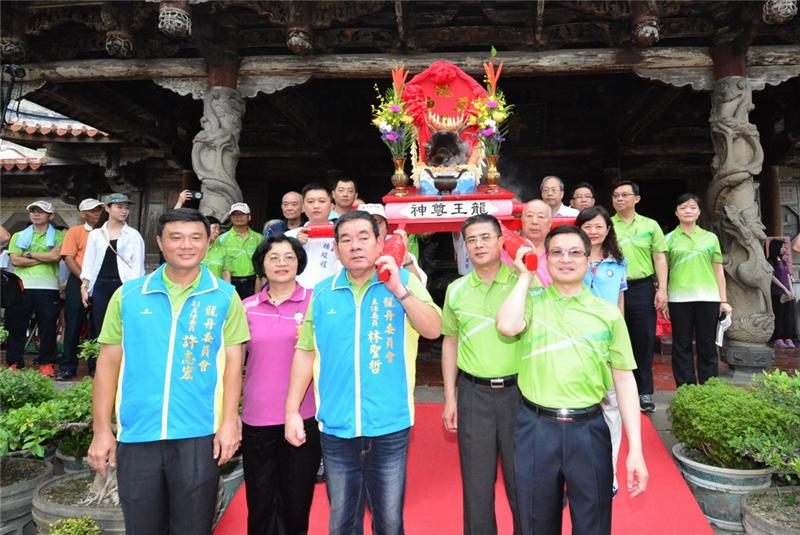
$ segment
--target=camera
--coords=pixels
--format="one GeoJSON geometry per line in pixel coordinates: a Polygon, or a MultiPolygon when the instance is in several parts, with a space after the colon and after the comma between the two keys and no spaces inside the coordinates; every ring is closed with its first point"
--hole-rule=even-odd
{"type": "Polygon", "coordinates": [[[199,191],[191,191],[190,194],[191,194],[191,198],[195,200],[199,200],[203,198],[203,192],[199,191]]]}
{"type": "Polygon", "coordinates": [[[4,64],[3,67],[3,72],[8,74],[14,78],[24,78],[27,74],[25,69],[19,65],[9,64],[4,64]]]}

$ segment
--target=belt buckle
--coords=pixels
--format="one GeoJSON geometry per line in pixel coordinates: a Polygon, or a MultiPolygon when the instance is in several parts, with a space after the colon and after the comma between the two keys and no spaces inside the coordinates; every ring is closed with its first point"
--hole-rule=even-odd
{"type": "Polygon", "coordinates": [[[562,422],[574,422],[574,418],[569,415],[569,409],[562,408],[557,410],[556,420],[562,422]]]}
{"type": "Polygon", "coordinates": [[[490,379],[490,387],[494,389],[497,389],[504,388],[504,379],[502,378],[497,378],[493,379],[490,379]]]}

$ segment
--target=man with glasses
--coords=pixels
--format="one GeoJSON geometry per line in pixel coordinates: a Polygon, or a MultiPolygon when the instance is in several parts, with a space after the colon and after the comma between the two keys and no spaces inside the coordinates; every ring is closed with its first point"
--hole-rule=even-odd
{"type": "Polygon", "coordinates": [[[282,235],[288,231],[302,226],[302,195],[295,191],[289,191],[282,197],[281,208],[284,219],[282,220],[277,219],[269,221],[265,227],[264,234],[266,239],[272,236],[277,236],[282,235]]]}
{"type": "Polygon", "coordinates": [[[445,430],[457,433],[460,458],[463,495],[464,533],[479,535],[497,534],[495,511],[495,486],[498,454],[501,459],[505,484],[514,520],[514,533],[520,533],[513,468],[513,444],[519,395],[517,385],[517,338],[500,335],[495,326],[495,316],[499,307],[511,291],[517,279],[516,273],[501,260],[503,241],[500,224],[496,218],[487,214],[471,216],[463,223],[462,232],[469,257],[474,267],[472,272],[455,280],[447,289],[442,315],[442,366],[445,402],[443,417],[445,430]]]}
{"type": "Polygon", "coordinates": [[[616,214],[611,218],[619,245],[627,262],[627,289],[624,302],[625,317],[637,365],[634,373],[640,396],[640,407],[643,412],[654,412],[656,408],[652,398],[654,390],[652,365],[655,345],[656,311],[667,307],[667,262],[665,253],[667,249],[664,234],[656,221],[636,213],[635,207],[640,200],[639,185],[631,181],[622,181],[613,188],[612,201],[616,214]]]}
{"type": "Polygon", "coordinates": [[[574,217],[578,215],[578,210],[569,206],[564,205],[562,201],[564,194],[564,183],[562,179],[556,176],[547,176],[542,181],[540,185],[541,198],[550,208],[553,217],[574,217]]]}
{"type": "Polygon", "coordinates": [[[572,207],[580,212],[586,208],[593,207],[595,204],[595,190],[593,186],[586,182],[578,184],[574,189],[570,203],[572,207]]]}
{"type": "Polygon", "coordinates": [[[631,498],[640,494],[647,488],[648,474],[642,451],[636,384],[631,370],[636,367],[622,314],[615,305],[594,296],[582,281],[589,267],[590,240],[582,230],[572,226],[559,226],[546,237],[547,265],[554,282],[549,288],[529,290],[532,276],[522,261],[526,248],[518,250],[515,266],[519,273],[517,282],[497,313],[497,329],[504,336],[520,336],[518,382],[522,397],[517,413],[514,464],[522,533],[553,535],[562,533],[562,506],[565,486],[569,504],[573,533],[602,535],[611,533],[612,489],[613,476],[609,430],[602,415],[600,403],[612,384],[616,389],[621,413],[629,444],[627,485],[631,498]]]}

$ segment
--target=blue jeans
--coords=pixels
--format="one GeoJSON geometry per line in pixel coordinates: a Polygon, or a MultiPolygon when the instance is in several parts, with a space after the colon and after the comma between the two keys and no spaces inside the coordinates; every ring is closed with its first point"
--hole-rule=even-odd
{"type": "Polygon", "coordinates": [[[363,520],[365,503],[369,504],[373,519],[373,534],[378,535],[400,535],[404,534],[403,519],[403,508],[406,477],[407,452],[409,441],[409,429],[376,437],[358,437],[351,439],[343,439],[321,432],[321,444],[327,479],[327,490],[330,502],[329,535],[359,535],[363,533],[363,520]]]}

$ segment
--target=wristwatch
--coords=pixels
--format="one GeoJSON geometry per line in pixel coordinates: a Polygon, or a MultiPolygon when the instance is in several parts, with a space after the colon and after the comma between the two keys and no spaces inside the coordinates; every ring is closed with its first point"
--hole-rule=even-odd
{"type": "Polygon", "coordinates": [[[403,286],[406,292],[405,294],[398,298],[398,301],[402,302],[403,301],[411,296],[412,294],[410,290],[407,286],[403,286]]]}
{"type": "Polygon", "coordinates": [[[32,259],[32,253],[30,252],[25,252],[23,256],[28,259],[32,259]]]}

